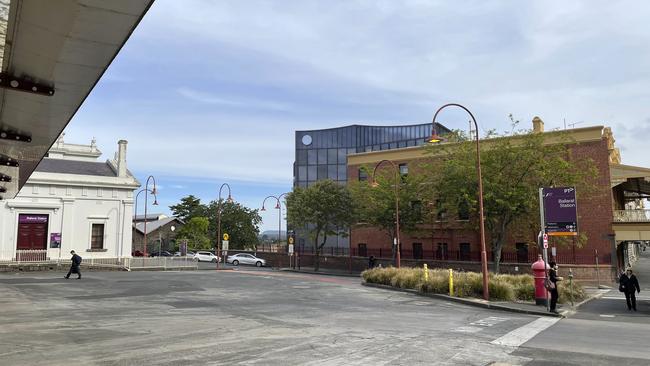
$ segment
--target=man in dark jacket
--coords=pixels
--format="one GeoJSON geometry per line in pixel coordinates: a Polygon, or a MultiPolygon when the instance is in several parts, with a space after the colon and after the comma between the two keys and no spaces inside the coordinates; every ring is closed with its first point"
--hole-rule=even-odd
{"type": "Polygon", "coordinates": [[[74,250],[73,250],[69,253],[72,254],[71,262],[72,262],[70,269],[66,276],[63,278],[69,279],[70,275],[73,273],[79,274],[77,279],[81,279],[80,264],[82,260],[80,256],[76,254],[74,250]]]}
{"type": "Polygon", "coordinates": [[[628,310],[632,310],[637,311],[636,306],[636,301],[635,292],[640,293],[640,287],[638,281],[636,277],[633,273],[632,269],[628,268],[626,273],[622,274],[619,281],[619,290],[625,293],[628,310]]]}
{"type": "Polygon", "coordinates": [[[548,263],[550,267],[548,274],[549,279],[553,286],[549,290],[551,297],[550,308],[550,312],[558,314],[556,308],[559,296],[558,286],[558,282],[563,280],[564,277],[558,276],[558,267],[556,262],[552,261],[548,263]]]}

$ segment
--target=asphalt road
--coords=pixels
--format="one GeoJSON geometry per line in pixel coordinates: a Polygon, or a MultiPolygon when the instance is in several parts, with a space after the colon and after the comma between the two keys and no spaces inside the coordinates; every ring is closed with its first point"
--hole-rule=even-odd
{"type": "MultiPolygon", "coordinates": [[[[19,365],[242,365],[487,365],[502,363],[516,365],[569,364],[601,364],[608,359],[589,353],[556,351],[556,338],[545,348],[538,339],[546,333],[564,325],[567,320],[486,310],[408,294],[360,286],[358,279],[282,272],[246,267],[233,271],[125,272],[87,272],[82,280],[64,280],[61,273],[0,274],[0,364],[19,365]]],[[[645,359],[615,358],[617,364],[648,365],[650,356],[646,355],[645,359]]]]}

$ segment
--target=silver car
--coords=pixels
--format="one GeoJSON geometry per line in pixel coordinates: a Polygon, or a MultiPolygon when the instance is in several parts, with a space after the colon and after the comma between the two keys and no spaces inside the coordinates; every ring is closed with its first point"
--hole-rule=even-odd
{"type": "Polygon", "coordinates": [[[257,257],[250,254],[244,253],[240,253],[227,257],[227,263],[230,263],[237,267],[240,264],[245,264],[254,265],[258,267],[266,266],[266,261],[263,259],[257,257]]]}

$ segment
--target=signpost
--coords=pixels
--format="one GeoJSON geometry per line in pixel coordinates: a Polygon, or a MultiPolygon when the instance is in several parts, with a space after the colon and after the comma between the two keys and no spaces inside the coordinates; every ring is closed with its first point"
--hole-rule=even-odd
{"type": "MultiPolygon", "coordinates": [[[[577,203],[575,187],[553,187],[551,188],[540,188],[539,193],[541,230],[540,235],[543,239],[543,258],[546,265],[548,262],[548,236],[577,236],[578,232],[577,217],[577,203]]],[[[547,310],[549,305],[548,296],[548,292],[546,292],[547,296],[547,310]]],[[[548,271],[546,275],[548,279],[548,271]]]]}
{"type": "MultiPolygon", "coordinates": [[[[289,265],[290,269],[292,266],[292,259],[294,256],[295,230],[287,230],[287,241],[288,245],[289,265]]],[[[293,266],[295,269],[295,260],[293,260],[293,266]]]]}
{"type": "Polygon", "coordinates": [[[226,263],[227,254],[229,247],[229,235],[226,233],[223,234],[222,249],[222,254],[224,259],[224,263],[226,263]]]}

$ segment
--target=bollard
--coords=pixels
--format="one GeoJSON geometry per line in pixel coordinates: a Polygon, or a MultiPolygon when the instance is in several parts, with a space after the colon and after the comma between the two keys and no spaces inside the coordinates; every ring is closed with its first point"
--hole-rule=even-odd
{"type": "Polygon", "coordinates": [[[428,282],[428,267],[426,263],[423,265],[424,275],[424,281],[427,282],[428,282]]]}
{"type": "Polygon", "coordinates": [[[569,276],[570,290],[571,305],[573,308],[574,304],[574,299],[573,286],[572,282],[573,276],[572,268],[570,268],[568,278],[569,276]]]}
{"type": "Polygon", "coordinates": [[[453,297],[454,295],[453,277],[453,270],[451,269],[449,269],[449,296],[453,297]]]}

